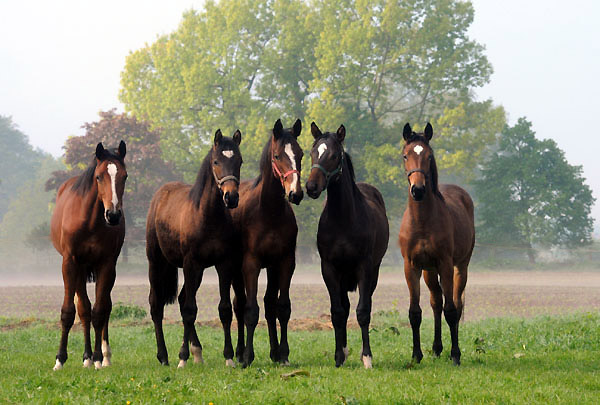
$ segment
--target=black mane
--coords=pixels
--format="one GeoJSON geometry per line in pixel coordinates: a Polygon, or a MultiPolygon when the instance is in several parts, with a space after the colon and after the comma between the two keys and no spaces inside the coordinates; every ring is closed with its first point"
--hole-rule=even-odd
{"type": "MultiPolygon", "coordinates": [[[[85,195],[92,187],[94,180],[94,175],[97,165],[97,160],[95,156],[91,162],[89,166],[85,169],[83,173],[77,177],[71,189],[81,195],[85,195]]],[[[105,148],[104,155],[102,160],[109,159],[118,161],[122,166],[125,166],[123,159],[120,156],[117,149],[110,150],[105,148]]]]}
{"type": "Polygon", "coordinates": [[[431,153],[430,174],[431,176],[432,190],[435,196],[444,201],[444,197],[439,190],[438,179],[438,173],[437,166],[433,150],[429,144],[429,142],[422,134],[418,134],[413,132],[413,134],[406,141],[406,145],[410,145],[408,144],[419,141],[430,147],[431,153]]]}
{"type": "Polygon", "coordinates": [[[351,157],[348,153],[344,151],[344,160],[346,164],[347,168],[348,171],[351,176],[351,177],[354,182],[356,181],[355,177],[355,173],[351,157]]]}

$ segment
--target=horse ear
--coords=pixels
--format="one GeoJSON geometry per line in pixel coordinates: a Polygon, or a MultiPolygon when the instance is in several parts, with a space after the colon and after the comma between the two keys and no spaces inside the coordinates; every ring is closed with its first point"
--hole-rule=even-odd
{"type": "Polygon", "coordinates": [[[412,129],[409,123],[406,123],[403,130],[403,137],[406,142],[410,137],[412,134],[412,129]]]}
{"type": "Polygon", "coordinates": [[[346,132],[344,125],[342,123],[338,129],[336,134],[337,134],[338,141],[341,143],[343,142],[345,138],[346,132]]]}
{"type": "Polygon", "coordinates": [[[239,129],[237,129],[233,136],[233,141],[238,145],[240,145],[241,141],[241,133],[239,129]]]}
{"type": "Polygon", "coordinates": [[[95,153],[98,160],[102,160],[104,158],[105,150],[101,142],[97,144],[96,151],[95,153]]]}
{"type": "Polygon", "coordinates": [[[119,144],[118,151],[121,158],[122,159],[124,159],[126,154],[126,145],[124,141],[122,139],[119,144]]]}
{"type": "Polygon", "coordinates": [[[317,139],[321,137],[322,136],[322,132],[321,131],[318,127],[314,121],[311,124],[311,132],[314,138],[317,139]]]}
{"type": "Polygon", "coordinates": [[[283,126],[280,119],[278,119],[275,123],[274,127],[273,128],[273,135],[276,139],[280,137],[282,134],[283,130],[283,126]]]}
{"type": "Polygon", "coordinates": [[[427,123],[427,124],[424,131],[425,137],[427,140],[427,141],[431,140],[431,139],[433,135],[433,129],[431,124],[429,123],[427,123]]]}
{"type": "Polygon", "coordinates": [[[217,146],[220,142],[222,139],[222,133],[220,129],[218,129],[215,133],[214,141],[214,145],[217,146]]]}
{"type": "Polygon", "coordinates": [[[296,138],[300,135],[302,128],[302,123],[300,119],[297,119],[293,126],[293,134],[296,138]]]}

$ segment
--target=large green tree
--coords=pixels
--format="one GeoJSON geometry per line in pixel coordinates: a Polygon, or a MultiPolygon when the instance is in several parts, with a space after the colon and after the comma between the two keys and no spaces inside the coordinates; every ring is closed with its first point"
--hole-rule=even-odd
{"type": "Polygon", "coordinates": [[[481,176],[474,184],[479,203],[479,214],[478,239],[483,242],[526,248],[531,262],[535,257],[532,249],[533,245],[575,247],[591,243],[591,234],[593,230],[593,220],[590,214],[594,199],[591,191],[582,175],[582,167],[568,164],[564,155],[553,140],[536,138],[529,121],[521,117],[513,127],[506,126],[500,138],[497,151],[482,165],[481,176]]]}

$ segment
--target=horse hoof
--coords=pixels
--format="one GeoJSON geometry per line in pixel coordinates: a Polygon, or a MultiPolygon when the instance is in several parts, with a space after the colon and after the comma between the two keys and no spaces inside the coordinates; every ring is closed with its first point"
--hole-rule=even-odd
{"type": "Polygon", "coordinates": [[[226,359],[225,366],[226,364],[226,368],[227,367],[235,368],[235,362],[231,359],[226,359]]]}
{"type": "Polygon", "coordinates": [[[56,361],[54,368],[53,366],[53,371],[57,371],[62,369],[63,367],[63,365],[57,358],[56,361]]]}
{"type": "Polygon", "coordinates": [[[452,358],[453,362],[453,365],[458,366],[460,366],[461,363],[460,358],[452,358]]]}
{"type": "Polygon", "coordinates": [[[95,361],[94,364],[95,369],[98,370],[102,368],[102,363],[99,361],[95,361]]]}
{"type": "Polygon", "coordinates": [[[367,356],[363,355],[362,357],[362,361],[365,368],[366,369],[371,369],[372,367],[372,358],[371,356],[367,356]]]}
{"type": "Polygon", "coordinates": [[[102,362],[102,367],[108,367],[112,365],[110,357],[104,357],[103,361],[102,362]]]}
{"type": "Polygon", "coordinates": [[[177,367],[179,369],[183,369],[185,367],[186,363],[186,361],[180,359],[180,360],[177,367]]]}
{"type": "Polygon", "coordinates": [[[280,364],[282,366],[286,367],[290,366],[290,364],[289,360],[283,360],[285,361],[281,361],[280,364]]]}
{"type": "Polygon", "coordinates": [[[202,348],[197,346],[191,345],[191,351],[194,359],[194,363],[198,364],[199,363],[203,363],[202,348]]]}
{"type": "Polygon", "coordinates": [[[92,363],[92,360],[88,358],[83,361],[83,366],[84,368],[88,368],[91,367],[92,363]]]}

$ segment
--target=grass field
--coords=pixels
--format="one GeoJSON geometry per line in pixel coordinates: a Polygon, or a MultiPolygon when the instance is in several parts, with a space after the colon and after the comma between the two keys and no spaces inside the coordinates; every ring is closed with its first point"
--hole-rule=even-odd
{"type": "MultiPolygon", "coordinates": [[[[83,344],[80,329],[72,332],[69,344],[69,359],[62,371],[52,372],[60,332],[55,323],[34,323],[26,327],[8,327],[15,322],[4,320],[0,341],[0,403],[215,403],[333,403],[344,404],[373,403],[598,403],[600,396],[600,316],[597,312],[527,319],[501,318],[462,323],[460,334],[463,364],[455,368],[448,357],[449,337],[444,324],[444,354],[437,360],[426,351],[422,364],[410,364],[411,338],[405,315],[393,311],[374,313],[371,335],[375,369],[364,370],[360,361],[360,333],[355,328],[349,331],[350,356],[344,368],[335,369],[333,358],[333,331],[291,331],[290,336],[290,367],[273,366],[268,356],[268,341],[265,328],[258,328],[256,339],[256,360],[249,369],[226,369],[222,355],[222,332],[219,328],[200,327],[198,331],[204,347],[205,364],[189,364],[181,371],[174,366],[161,367],[156,359],[153,327],[148,323],[136,324],[126,320],[114,321],[111,331],[113,366],[98,371],[81,367],[83,344]],[[280,375],[302,369],[309,374],[284,379],[280,375]]],[[[176,363],[183,328],[178,325],[167,325],[166,338],[172,365],[176,363]]],[[[424,349],[428,349],[432,341],[432,321],[426,318],[421,327],[424,349]]]]}

